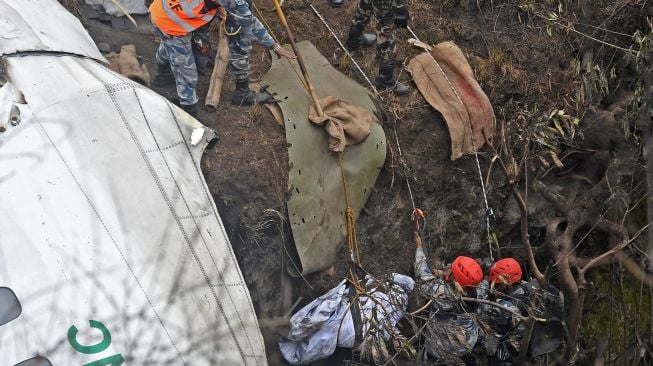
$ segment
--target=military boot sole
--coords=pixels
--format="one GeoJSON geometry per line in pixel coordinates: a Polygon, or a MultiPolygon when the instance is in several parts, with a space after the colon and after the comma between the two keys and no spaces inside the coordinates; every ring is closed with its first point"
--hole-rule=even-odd
{"type": "Polygon", "coordinates": [[[240,93],[236,92],[232,98],[232,104],[240,106],[250,106],[256,104],[262,104],[278,102],[274,97],[267,93],[250,91],[249,93],[245,94],[240,93]]]}
{"type": "Polygon", "coordinates": [[[239,106],[250,106],[254,104],[255,104],[255,100],[247,95],[238,94],[234,94],[232,97],[231,101],[232,105],[239,106]]]}

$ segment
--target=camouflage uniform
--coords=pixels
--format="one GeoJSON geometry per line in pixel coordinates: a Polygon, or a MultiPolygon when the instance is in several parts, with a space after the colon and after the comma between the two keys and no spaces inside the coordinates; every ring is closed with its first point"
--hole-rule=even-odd
{"type": "Polygon", "coordinates": [[[360,0],[350,29],[350,39],[354,39],[363,34],[364,29],[371,20],[373,14],[377,21],[376,29],[377,57],[382,63],[393,62],[396,50],[395,41],[395,26],[393,22],[395,13],[406,8],[406,0],[360,0]]]}
{"type": "Polygon", "coordinates": [[[425,345],[427,352],[440,361],[446,361],[451,364],[456,363],[463,357],[470,354],[483,334],[474,316],[466,312],[456,293],[445,280],[434,276],[429,266],[423,249],[419,247],[416,251],[414,268],[420,292],[432,301],[430,318],[425,331],[426,337],[425,345]]]}
{"type": "Polygon", "coordinates": [[[175,77],[176,88],[181,105],[192,105],[198,102],[198,99],[195,88],[198,78],[197,69],[192,49],[192,33],[182,36],[171,36],[162,32],[158,27],[154,26],[155,34],[159,37],[161,41],[156,53],[156,59],[159,64],[169,64],[175,77]]]}
{"type": "Polygon", "coordinates": [[[434,276],[432,270],[428,264],[426,256],[421,247],[416,249],[415,265],[414,269],[416,278],[419,283],[419,288],[422,293],[432,298],[433,300],[432,311],[439,313],[451,313],[457,311],[457,296],[454,290],[441,278],[434,276]]]}
{"type": "MultiPolygon", "coordinates": [[[[479,304],[476,311],[479,315],[480,322],[485,325],[487,332],[485,332],[481,342],[485,348],[488,356],[499,361],[507,361],[518,354],[522,336],[526,329],[525,324],[519,321],[510,313],[493,305],[487,304],[479,304]]],[[[493,301],[501,305],[518,313],[525,312],[526,306],[524,302],[527,297],[525,285],[523,281],[506,288],[506,293],[501,293],[496,290],[490,290],[490,285],[487,280],[483,280],[477,288],[476,295],[478,299],[493,301]]]]}
{"type": "Polygon", "coordinates": [[[228,39],[230,51],[229,62],[229,68],[236,80],[247,80],[250,72],[249,55],[252,48],[251,41],[256,40],[263,46],[270,49],[274,46],[275,42],[259,20],[252,13],[251,8],[251,0],[223,0],[219,2],[227,12],[226,30],[230,34],[234,34],[227,37],[228,39]]]}

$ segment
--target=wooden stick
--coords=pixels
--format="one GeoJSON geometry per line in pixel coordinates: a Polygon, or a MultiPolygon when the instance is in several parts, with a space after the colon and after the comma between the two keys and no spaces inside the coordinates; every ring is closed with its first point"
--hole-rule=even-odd
{"type": "Polygon", "coordinates": [[[135,27],[138,27],[138,25],[134,19],[125,9],[121,4],[116,1],[118,0],[111,0],[114,5],[133,23],[135,27]]]}
{"type": "MultiPolygon", "coordinates": [[[[472,302],[490,305],[498,308],[511,314],[516,317],[521,321],[525,322],[531,317],[527,317],[520,314],[517,311],[492,301],[481,299],[466,297],[461,297],[461,300],[468,302],[472,302]]],[[[542,322],[546,322],[546,319],[535,318],[533,317],[534,320],[542,322]]]]}
{"type": "Polygon", "coordinates": [[[215,110],[219,104],[224,78],[228,63],[229,51],[228,43],[222,26],[220,29],[218,35],[218,45],[215,59],[214,66],[210,80],[210,84],[205,101],[205,108],[209,110],[215,110]]]}
{"type": "Polygon", "coordinates": [[[316,112],[319,117],[323,117],[324,115],[323,109],[319,103],[314,87],[311,81],[304,63],[300,53],[294,40],[294,38],[278,0],[273,0],[278,15],[285,29],[289,39],[293,51],[297,57],[297,61],[299,65],[304,78],[309,89],[309,93],[313,102],[316,112]]]}

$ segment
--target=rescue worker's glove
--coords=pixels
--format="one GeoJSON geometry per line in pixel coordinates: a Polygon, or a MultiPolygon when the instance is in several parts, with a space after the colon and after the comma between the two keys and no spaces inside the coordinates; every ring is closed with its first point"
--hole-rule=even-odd
{"type": "Polygon", "coordinates": [[[403,7],[395,9],[394,19],[394,23],[396,27],[401,28],[407,28],[410,17],[408,9],[405,5],[403,7]]]}

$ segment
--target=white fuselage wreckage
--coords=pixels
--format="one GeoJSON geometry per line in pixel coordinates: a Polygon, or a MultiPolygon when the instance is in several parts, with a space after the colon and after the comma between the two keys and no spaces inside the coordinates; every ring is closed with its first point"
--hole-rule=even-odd
{"type": "Polygon", "coordinates": [[[61,366],[92,365],[266,365],[265,349],[250,296],[221,220],[200,169],[200,156],[214,133],[157,94],[105,68],[104,59],[79,21],[54,0],[0,0],[0,77],[0,123],[6,131],[0,133],[0,365],[52,365],[61,366]]]}

